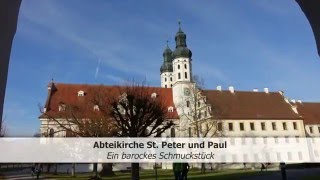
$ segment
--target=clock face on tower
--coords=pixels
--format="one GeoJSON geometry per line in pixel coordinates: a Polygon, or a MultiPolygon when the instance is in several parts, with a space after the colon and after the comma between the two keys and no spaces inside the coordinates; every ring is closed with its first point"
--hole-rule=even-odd
{"type": "Polygon", "coordinates": [[[189,96],[190,94],[190,89],[188,88],[184,88],[184,94],[185,96],[189,96]]]}

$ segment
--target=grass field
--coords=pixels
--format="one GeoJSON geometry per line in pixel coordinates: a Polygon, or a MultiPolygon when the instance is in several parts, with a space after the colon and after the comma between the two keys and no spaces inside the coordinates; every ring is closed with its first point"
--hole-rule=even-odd
{"type": "MultiPolygon", "coordinates": [[[[201,174],[200,171],[192,170],[191,170],[188,175],[188,179],[193,180],[207,180],[211,179],[220,180],[236,180],[245,177],[259,175],[264,175],[272,172],[263,172],[248,170],[228,170],[222,171],[208,172],[204,174],[201,174]]],[[[70,177],[70,175],[45,175],[46,178],[64,179],[68,180],[77,179],[88,179],[89,176],[90,178],[90,174],[79,174],[75,177],[70,177]]],[[[170,180],[174,179],[172,170],[158,170],[158,179],[161,180],[170,180]]],[[[111,177],[104,177],[101,179],[110,180],[122,180],[131,179],[130,173],[126,173],[116,172],[116,175],[111,177]]],[[[147,180],[155,180],[155,172],[151,170],[145,170],[140,172],[140,179],[147,180]]]]}
{"type": "Polygon", "coordinates": [[[316,175],[318,176],[308,176],[302,179],[305,180],[319,180],[320,179],[320,175],[316,175]]]}

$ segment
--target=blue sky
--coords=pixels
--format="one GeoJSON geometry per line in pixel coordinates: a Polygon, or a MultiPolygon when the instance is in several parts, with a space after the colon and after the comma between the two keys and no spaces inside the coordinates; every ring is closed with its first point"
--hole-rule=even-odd
{"type": "Polygon", "coordinates": [[[53,1],[31,0],[22,2],[17,31],[12,49],[4,111],[5,124],[10,136],[30,136],[39,130],[39,104],[44,104],[47,93],[47,84],[53,77],[56,82],[77,83],[122,84],[125,80],[134,78],[138,80],[147,79],[150,85],[160,86],[160,74],[159,69],[162,63],[162,54],[167,38],[172,49],[174,48],[174,36],[178,28],[177,20],[182,20],[182,28],[187,35],[187,43],[193,54],[193,72],[204,79],[206,88],[212,89],[219,85],[225,89],[232,84],[236,90],[249,90],[267,87],[272,91],[284,90],[286,96],[305,101],[320,101],[320,95],[319,91],[320,63],[311,29],[307,20],[296,2],[292,0],[262,0],[258,1],[252,0],[241,1],[169,0],[154,1],[144,0],[137,1],[123,0],[96,1],[84,0],[80,1],[70,0],[66,1],[58,0],[53,1]]]}

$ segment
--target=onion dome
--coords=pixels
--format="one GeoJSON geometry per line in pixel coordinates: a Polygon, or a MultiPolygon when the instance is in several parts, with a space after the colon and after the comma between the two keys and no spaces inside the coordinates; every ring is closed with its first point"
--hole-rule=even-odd
{"type": "Polygon", "coordinates": [[[180,24],[181,24],[179,21],[179,29],[177,33],[176,34],[175,38],[176,44],[176,48],[173,53],[173,58],[183,57],[187,58],[191,58],[192,56],[192,51],[187,48],[186,39],[186,35],[182,30],[180,24]]]}
{"type": "Polygon", "coordinates": [[[163,53],[163,57],[164,61],[160,69],[160,71],[161,73],[166,72],[173,72],[172,61],[172,52],[168,45],[168,41],[167,40],[167,45],[163,53]]]}

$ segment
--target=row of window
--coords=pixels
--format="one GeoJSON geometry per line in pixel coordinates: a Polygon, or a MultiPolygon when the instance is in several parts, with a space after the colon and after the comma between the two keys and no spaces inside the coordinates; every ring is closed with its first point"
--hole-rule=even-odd
{"type": "MultiPolygon", "coordinates": [[[[300,150],[299,152],[287,152],[279,153],[281,152],[276,152],[276,156],[278,161],[282,161],[287,159],[288,160],[293,160],[293,158],[297,158],[300,160],[304,159],[303,158],[303,154],[300,150]]],[[[260,154],[254,153],[252,158],[256,161],[258,161],[264,156],[260,154]]],[[[248,154],[243,154],[243,157],[239,157],[244,159],[243,160],[244,162],[248,162],[249,160],[249,158],[248,154]]],[[[238,160],[239,155],[235,154],[232,154],[231,157],[232,157],[232,161],[234,161],[234,162],[238,160]]],[[[273,153],[269,153],[267,152],[264,154],[267,161],[270,161],[271,157],[269,156],[273,153]]],[[[227,158],[226,155],[221,155],[220,158],[218,157],[217,159],[221,159],[221,161],[226,161],[227,158]]],[[[315,152],[316,157],[319,157],[319,154],[315,152]]]]}
{"type": "MultiPolygon", "coordinates": [[[[185,79],[189,78],[188,77],[187,72],[185,72],[184,75],[185,75],[185,79]]],[[[178,79],[181,79],[181,73],[178,73],[178,79]]]]}
{"type": "MultiPolygon", "coordinates": [[[[170,79],[171,83],[173,80],[171,76],[170,79]]],[[[165,76],[165,82],[167,82],[167,78],[165,76]]]]}
{"type": "MultiPolygon", "coordinates": [[[[165,85],[165,89],[166,88],[169,86],[165,85]]],[[[174,85],[170,84],[171,87],[174,85]]]]}
{"type": "MultiPolygon", "coordinates": [[[[187,100],[186,102],[186,106],[189,107],[190,107],[190,101],[187,100]]],[[[201,102],[199,100],[197,103],[198,108],[199,107],[201,106],[201,102]]],[[[210,112],[210,107],[208,105],[208,109],[210,112]]]]}
{"type": "MultiPolygon", "coordinates": [[[[187,79],[188,79],[188,74],[186,71],[184,74],[184,78],[187,79]]],[[[181,79],[181,73],[178,73],[178,79],[181,79]]],[[[173,80],[171,76],[170,78],[170,82],[174,81],[173,80]]],[[[167,78],[165,78],[165,82],[167,82],[167,78]]]]}
{"type": "MultiPolygon", "coordinates": [[[[310,133],[314,133],[313,127],[311,126],[309,126],[309,129],[310,133]]],[[[320,126],[316,127],[318,128],[318,132],[320,133],[320,126]]]]}
{"type": "MultiPolygon", "coordinates": [[[[187,64],[184,64],[185,69],[187,69],[187,64]]],[[[180,65],[177,65],[177,68],[180,69],[180,65]]]]}
{"type": "MultiPolygon", "coordinates": [[[[234,125],[231,121],[229,124],[228,122],[228,130],[230,131],[234,131],[234,125]]],[[[239,122],[239,127],[240,131],[245,131],[245,127],[243,122],[239,122]]],[[[266,122],[260,122],[261,130],[267,130],[266,126],[266,122]]],[[[276,122],[271,122],[272,128],[272,130],[278,130],[278,128],[276,122]]],[[[288,122],[282,122],[282,130],[288,130],[287,123],[288,122]]],[[[250,130],[254,131],[256,128],[255,123],[251,122],[250,123],[250,130]]],[[[294,131],[295,130],[298,130],[298,127],[296,122],[292,122],[294,131]]],[[[223,130],[222,123],[218,123],[218,130],[221,131],[223,130]]],[[[319,128],[319,133],[320,131],[320,126],[319,128]]]]}

